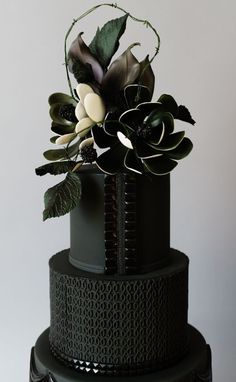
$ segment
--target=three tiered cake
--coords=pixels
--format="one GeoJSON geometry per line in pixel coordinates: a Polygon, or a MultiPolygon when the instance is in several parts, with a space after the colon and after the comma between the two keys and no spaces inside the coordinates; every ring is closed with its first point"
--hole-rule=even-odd
{"type": "Polygon", "coordinates": [[[84,43],[80,33],[67,52],[67,40],[72,29],[79,20],[103,5],[99,4],[74,21],[66,36],[65,45],[65,63],[71,95],[56,93],[49,97],[52,131],[57,134],[50,141],[64,147],[46,151],[43,155],[52,162],[35,169],[38,175],[67,173],[65,179],[45,193],[44,220],[70,212],[71,243],[70,248],[54,255],[50,260],[50,285],[51,325],[38,339],[31,353],[30,382],[99,382],[114,377],[119,381],[197,382],[204,381],[211,382],[211,352],[202,335],[188,323],[188,256],[170,247],[170,171],[192,150],[192,144],[183,131],[174,131],[174,119],[195,124],[186,106],[178,105],[171,95],[162,95],[157,102],[151,101],[154,87],[154,76],[150,64],[158,52],[160,43],[159,35],[149,22],[135,18],[116,5],[107,4],[124,12],[124,16],[106,23],[97,33],[89,46],[84,43]],[[125,30],[128,17],[144,23],[154,32],[158,39],[158,45],[152,60],[148,56],[140,63],[131,52],[133,45],[114,61],[110,62],[119,45],[119,40],[125,30]],[[78,83],[74,91],[71,83],[69,71],[73,73],[78,83]]]}

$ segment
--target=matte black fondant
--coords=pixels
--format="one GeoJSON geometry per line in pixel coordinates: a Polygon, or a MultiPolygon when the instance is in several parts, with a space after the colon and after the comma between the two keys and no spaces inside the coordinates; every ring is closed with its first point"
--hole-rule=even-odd
{"type": "Polygon", "coordinates": [[[92,166],[83,167],[80,176],[83,190],[80,204],[71,213],[71,238],[70,261],[73,265],[83,270],[100,273],[136,273],[149,272],[162,266],[168,261],[170,245],[170,179],[169,175],[159,177],[157,176],[133,174],[118,174],[113,176],[105,175],[92,166]]]}
{"type": "Polygon", "coordinates": [[[188,258],[183,254],[175,250],[171,250],[171,261],[169,266],[153,272],[139,275],[105,275],[93,274],[76,269],[68,261],[68,249],[52,257],[50,261],[50,281],[51,315],[50,341],[54,354],[68,365],[79,367],[80,362],[103,364],[102,368],[97,367],[98,373],[119,374],[125,374],[128,366],[128,374],[136,374],[145,373],[149,370],[163,368],[175,362],[185,354],[187,349],[187,318],[188,296],[188,258]]]}
{"type": "MultiPolygon", "coordinates": [[[[138,382],[212,382],[211,369],[211,360],[209,355],[210,349],[203,337],[197,330],[190,326],[189,329],[189,351],[182,360],[167,369],[154,372],[144,375],[127,378],[128,377],[115,377],[116,382],[123,382],[127,380],[138,382]],[[205,379],[201,379],[203,375],[205,379]]],[[[51,353],[48,336],[49,336],[49,329],[47,329],[37,340],[34,351],[36,368],[39,375],[48,375],[49,371],[54,377],[56,382],[107,382],[111,379],[106,376],[86,374],[78,372],[67,367],[57,360],[51,353]]]]}
{"type": "Polygon", "coordinates": [[[50,371],[45,371],[41,373],[38,370],[36,366],[35,361],[34,348],[32,348],[31,351],[30,363],[30,367],[29,382],[57,382],[55,378],[53,376],[50,371]]]}

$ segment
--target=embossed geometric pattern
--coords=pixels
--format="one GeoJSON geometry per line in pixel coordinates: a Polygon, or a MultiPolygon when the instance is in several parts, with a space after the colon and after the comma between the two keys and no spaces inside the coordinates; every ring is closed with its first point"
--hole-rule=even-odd
{"type": "Polygon", "coordinates": [[[103,364],[118,365],[121,370],[122,366],[139,369],[149,364],[160,368],[169,364],[184,354],[187,344],[187,306],[188,268],[187,263],[185,267],[172,274],[152,278],[132,279],[116,279],[92,278],[76,276],[59,273],[51,268],[50,273],[51,317],[50,342],[55,352],[77,360],[103,364]]]}

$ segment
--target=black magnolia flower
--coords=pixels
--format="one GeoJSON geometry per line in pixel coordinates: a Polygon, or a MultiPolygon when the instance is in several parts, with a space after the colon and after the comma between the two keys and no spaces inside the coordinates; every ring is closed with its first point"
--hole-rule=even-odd
{"type": "MultiPolygon", "coordinates": [[[[177,160],[181,159],[188,155],[192,148],[192,143],[185,135],[185,131],[174,132],[174,119],[180,119],[190,123],[194,124],[190,114],[184,106],[178,106],[172,96],[166,95],[162,95],[157,102],[141,102],[135,107],[124,112],[115,120],[113,113],[108,113],[102,128],[97,126],[92,129],[95,142],[101,149],[109,148],[98,157],[96,162],[99,168],[106,173],[113,174],[127,170],[133,171],[137,173],[142,173],[149,172],[156,175],[162,175],[170,172],[177,164],[177,160]]],[[[145,88],[136,84],[136,94],[140,93],[144,94],[145,88]]],[[[131,92],[126,89],[126,94],[131,92]]],[[[131,99],[133,105],[135,100],[131,99]]]]}

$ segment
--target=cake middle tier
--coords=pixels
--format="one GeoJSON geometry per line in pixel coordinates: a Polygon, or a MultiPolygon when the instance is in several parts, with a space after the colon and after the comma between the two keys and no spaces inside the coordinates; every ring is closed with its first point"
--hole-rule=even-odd
{"type": "Polygon", "coordinates": [[[51,309],[50,343],[53,354],[68,366],[82,371],[89,367],[93,371],[121,374],[128,370],[129,374],[137,374],[165,367],[173,363],[184,355],[187,349],[188,340],[187,332],[188,286],[188,257],[176,250],[171,250],[170,261],[169,265],[151,273],[136,275],[103,275],[82,271],[72,266],[68,260],[69,250],[65,250],[52,257],[50,261],[50,287],[51,309]]]}
{"type": "Polygon", "coordinates": [[[77,207],[72,210],[70,215],[71,219],[70,229],[71,233],[70,253],[69,260],[74,266],[85,271],[110,274],[131,274],[148,272],[160,268],[168,263],[170,251],[170,175],[159,176],[123,173],[114,175],[107,175],[92,166],[81,166],[80,175],[82,192],[81,199],[77,207]]]}

